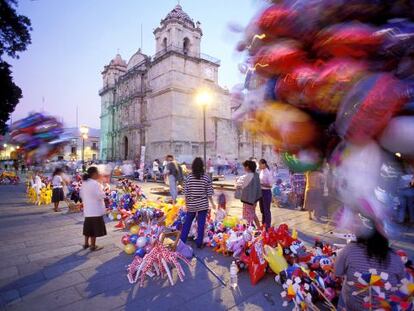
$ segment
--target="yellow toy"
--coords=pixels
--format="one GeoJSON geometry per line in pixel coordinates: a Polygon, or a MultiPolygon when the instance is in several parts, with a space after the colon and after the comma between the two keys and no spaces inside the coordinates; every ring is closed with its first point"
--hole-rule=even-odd
{"type": "Polygon", "coordinates": [[[27,194],[28,202],[32,204],[36,204],[37,200],[37,194],[34,188],[33,187],[29,187],[27,191],[27,194]]]}
{"type": "Polygon", "coordinates": [[[52,200],[52,190],[49,184],[47,187],[42,188],[40,193],[40,197],[38,201],[38,205],[44,204],[46,205],[51,204],[52,200]]]}
{"type": "Polygon", "coordinates": [[[275,248],[273,248],[268,245],[264,245],[264,256],[265,260],[269,263],[269,265],[273,272],[277,273],[278,274],[282,271],[288,268],[288,264],[286,260],[283,255],[283,250],[280,244],[275,248]]]}
{"type": "Polygon", "coordinates": [[[222,238],[218,240],[218,244],[214,249],[216,252],[221,254],[225,256],[227,256],[229,255],[229,251],[227,250],[227,246],[226,246],[229,235],[225,233],[226,234],[223,234],[222,238]]]}

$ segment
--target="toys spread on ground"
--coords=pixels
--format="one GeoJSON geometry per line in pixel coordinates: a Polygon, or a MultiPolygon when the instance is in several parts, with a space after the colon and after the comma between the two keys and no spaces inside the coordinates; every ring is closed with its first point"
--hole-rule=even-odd
{"type": "Polygon", "coordinates": [[[0,185],[15,185],[19,184],[20,180],[19,176],[14,172],[10,171],[2,171],[0,175],[0,185]]]}

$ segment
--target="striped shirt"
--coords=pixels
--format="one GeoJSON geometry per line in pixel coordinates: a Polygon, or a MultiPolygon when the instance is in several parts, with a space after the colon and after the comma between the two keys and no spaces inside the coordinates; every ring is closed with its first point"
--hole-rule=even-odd
{"type": "Polygon", "coordinates": [[[198,180],[193,174],[189,174],[185,180],[184,195],[185,195],[186,205],[188,212],[196,212],[209,209],[208,197],[213,197],[214,193],[211,180],[209,176],[205,174],[198,180]]]}
{"type": "Polygon", "coordinates": [[[382,263],[374,258],[369,258],[366,252],[366,247],[362,245],[353,242],[349,244],[342,250],[339,253],[335,263],[335,274],[338,276],[343,276],[344,280],[340,299],[339,301],[338,310],[343,310],[344,307],[347,311],[357,311],[364,310],[363,303],[363,298],[370,294],[366,291],[358,295],[352,295],[353,291],[358,291],[358,288],[354,285],[350,285],[348,282],[352,281],[356,283],[358,282],[354,272],[365,273],[369,273],[369,269],[376,269],[378,274],[384,272],[388,273],[388,282],[390,282],[393,287],[400,283],[401,279],[405,277],[405,273],[404,266],[399,256],[395,253],[391,251],[386,261],[382,263]]]}

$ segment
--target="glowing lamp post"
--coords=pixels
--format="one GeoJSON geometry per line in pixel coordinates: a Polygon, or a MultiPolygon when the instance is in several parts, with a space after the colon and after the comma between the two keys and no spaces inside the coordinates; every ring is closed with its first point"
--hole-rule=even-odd
{"type": "Polygon", "coordinates": [[[202,107],[203,115],[203,129],[204,147],[204,151],[203,156],[204,164],[206,167],[206,152],[207,148],[206,131],[206,109],[212,102],[212,93],[205,89],[201,89],[203,90],[200,90],[196,93],[195,102],[202,107]]]}
{"type": "Polygon", "coordinates": [[[82,126],[80,127],[80,131],[82,138],[82,151],[81,155],[82,159],[82,170],[85,171],[84,153],[85,147],[85,141],[88,137],[89,128],[86,126],[82,126]]]}

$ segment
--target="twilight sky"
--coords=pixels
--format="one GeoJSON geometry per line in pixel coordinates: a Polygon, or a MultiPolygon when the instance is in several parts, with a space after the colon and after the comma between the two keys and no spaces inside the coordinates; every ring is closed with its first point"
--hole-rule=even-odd
{"type": "MultiPolygon", "coordinates": [[[[14,121],[24,117],[31,111],[44,111],[63,118],[66,126],[76,126],[76,106],[79,106],[79,124],[84,124],[99,128],[100,100],[98,90],[102,87],[101,72],[103,68],[115,55],[118,49],[122,57],[128,61],[131,56],[140,46],[140,25],[143,24],[143,53],[154,55],[155,44],[152,32],[159,24],[160,20],[178,3],[174,0],[25,0],[20,0],[18,12],[31,18],[33,28],[32,43],[26,52],[20,54],[20,59],[11,61],[15,81],[23,90],[23,97],[12,116],[14,121]]],[[[261,3],[257,0],[180,0],[182,7],[195,21],[199,20],[204,33],[201,46],[202,52],[221,59],[221,66],[219,78],[221,85],[230,87],[244,79],[237,71],[237,65],[243,58],[233,50],[239,36],[228,29],[230,24],[246,25],[261,3]]]]}

